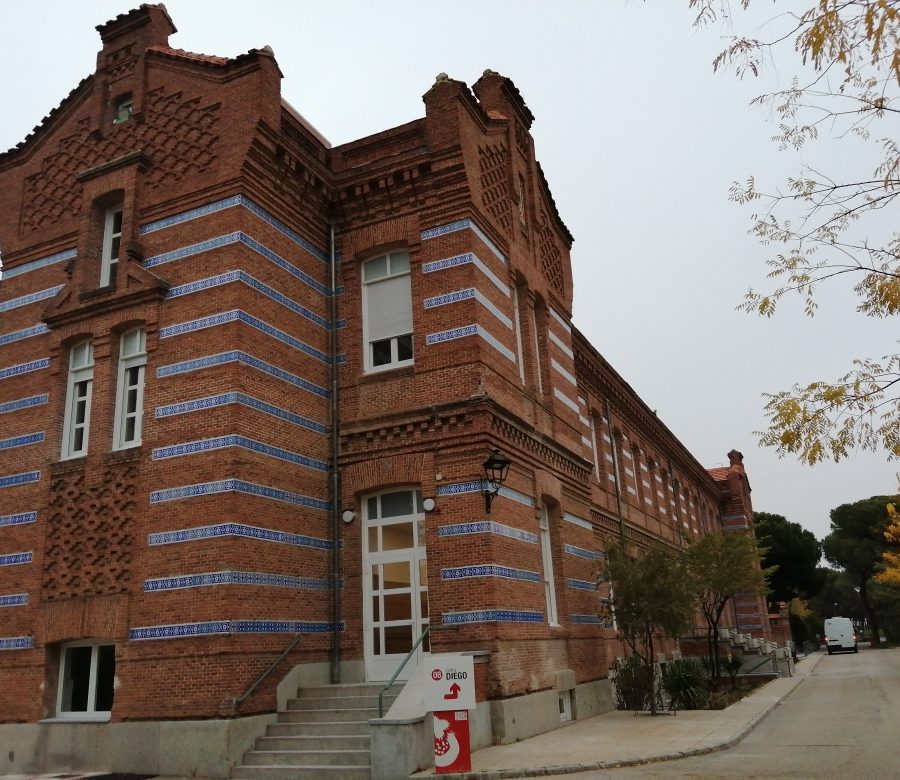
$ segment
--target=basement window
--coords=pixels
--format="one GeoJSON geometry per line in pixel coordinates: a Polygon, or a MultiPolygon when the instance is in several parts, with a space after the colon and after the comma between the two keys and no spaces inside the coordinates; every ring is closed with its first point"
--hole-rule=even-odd
{"type": "Polygon", "coordinates": [[[558,697],[559,717],[561,723],[572,721],[572,710],[571,691],[565,691],[559,692],[558,697]]]}
{"type": "Polygon", "coordinates": [[[115,659],[115,645],[89,642],[79,642],[64,645],[61,650],[59,680],[57,700],[57,719],[105,721],[110,717],[114,695],[115,659]]]}

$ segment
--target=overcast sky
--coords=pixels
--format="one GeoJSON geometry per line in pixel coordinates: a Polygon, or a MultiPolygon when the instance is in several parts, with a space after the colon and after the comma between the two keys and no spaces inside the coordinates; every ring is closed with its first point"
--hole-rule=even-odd
{"type": "MultiPolygon", "coordinates": [[[[721,47],[721,27],[695,32],[686,0],[556,0],[456,0],[449,2],[262,0],[165,0],[178,31],[169,44],[191,51],[228,56],[270,44],[284,75],[282,94],[335,145],[422,117],[422,97],[440,71],[471,85],[487,67],[512,78],[536,118],[532,129],[537,152],[562,217],[576,239],[572,254],[575,285],[574,322],[705,466],[723,465],[731,448],[743,451],[756,510],[782,514],[822,536],[828,532],[828,511],[839,504],[897,491],[897,466],[880,455],[857,455],[847,462],[807,467],[758,447],[753,432],[765,428],[762,393],[787,388],[794,382],[837,377],[855,356],[880,357],[896,350],[896,322],[867,320],[854,312],[856,301],[845,285],[821,289],[821,313],[813,320],[803,317],[799,301],[786,303],[774,320],[764,320],[734,311],[749,285],[765,289],[765,250],[746,234],[752,210],[727,201],[729,183],[751,175],[774,186],[798,171],[803,157],[779,151],[770,139],[778,125],[766,109],[749,106],[750,98],[776,83],[787,84],[799,65],[789,56],[771,65],[765,82],[712,73],[711,60],[721,47]]],[[[125,0],[0,0],[0,149],[15,145],[93,69],[100,42],[94,27],[139,4],[125,0]]],[[[815,153],[830,163],[853,166],[863,151],[843,143],[815,153]]]]}

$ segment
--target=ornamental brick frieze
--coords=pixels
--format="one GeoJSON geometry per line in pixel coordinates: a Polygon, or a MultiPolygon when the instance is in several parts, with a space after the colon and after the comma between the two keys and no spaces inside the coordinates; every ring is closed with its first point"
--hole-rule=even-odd
{"type": "Polygon", "coordinates": [[[363,451],[377,444],[401,445],[408,444],[411,439],[421,439],[427,436],[442,436],[467,432],[472,423],[472,417],[465,412],[430,418],[421,418],[392,425],[375,425],[350,432],[342,432],[340,439],[343,453],[348,455],[355,452],[363,451]]]}
{"type": "Polygon", "coordinates": [[[83,469],[59,469],[51,479],[50,502],[48,508],[45,552],[43,566],[43,593],[46,600],[54,600],[85,596],[109,595],[128,592],[132,578],[131,567],[134,543],[132,522],[136,507],[138,462],[108,464],[98,484],[89,486],[83,469]]]}
{"type": "Polygon", "coordinates": [[[336,187],[337,199],[345,219],[365,217],[370,218],[387,218],[395,215],[402,210],[414,212],[425,198],[427,189],[433,183],[429,180],[430,168],[427,164],[418,164],[389,171],[383,171],[365,180],[338,184],[336,187]]]}
{"type": "Polygon", "coordinates": [[[102,136],[95,132],[90,118],[84,117],[77,124],[74,132],[59,140],[56,150],[44,158],[40,171],[26,179],[23,194],[22,229],[33,231],[55,223],[63,217],[76,217],[82,207],[82,184],[76,180],[76,174],[138,148],[142,148],[153,162],[146,179],[154,187],[180,180],[189,173],[206,171],[216,159],[218,105],[203,106],[200,97],[184,100],[181,92],[166,94],[161,88],[147,94],[142,120],[135,119],[110,129],[102,136]]]}
{"type": "Polygon", "coordinates": [[[511,208],[511,201],[509,189],[509,152],[502,144],[495,145],[479,146],[479,165],[481,177],[482,203],[497,223],[507,234],[511,232],[512,225],[511,208]]]}
{"type": "Polygon", "coordinates": [[[537,460],[550,464],[558,471],[567,475],[580,484],[586,486],[592,467],[590,463],[577,455],[569,456],[543,442],[531,433],[503,418],[495,416],[492,420],[492,429],[499,438],[511,442],[523,451],[528,452],[537,460]]]}
{"type": "Polygon", "coordinates": [[[618,520],[610,517],[592,508],[591,513],[591,520],[593,524],[599,531],[604,538],[609,538],[613,535],[618,535],[620,530],[620,525],[618,520]]]}

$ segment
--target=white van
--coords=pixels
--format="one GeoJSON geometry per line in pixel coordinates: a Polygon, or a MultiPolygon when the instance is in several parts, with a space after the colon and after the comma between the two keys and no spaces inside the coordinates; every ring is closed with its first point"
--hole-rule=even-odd
{"type": "Polygon", "coordinates": [[[857,640],[852,622],[849,618],[841,617],[834,617],[824,620],[824,629],[826,640],[826,647],[828,654],[838,651],[858,652],[857,640]]]}

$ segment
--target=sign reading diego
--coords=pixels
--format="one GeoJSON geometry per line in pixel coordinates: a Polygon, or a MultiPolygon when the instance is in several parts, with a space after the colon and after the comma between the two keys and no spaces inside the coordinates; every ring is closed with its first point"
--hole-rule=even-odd
{"type": "Polygon", "coordinates": [[[474,671],[474,664],[472,656],[449,654],[437,654],[426,657],[424,665],[424,696],[426,709],[433,712],[456,710],[474,710],[476,706],[474,671]]]}

